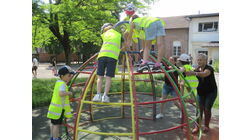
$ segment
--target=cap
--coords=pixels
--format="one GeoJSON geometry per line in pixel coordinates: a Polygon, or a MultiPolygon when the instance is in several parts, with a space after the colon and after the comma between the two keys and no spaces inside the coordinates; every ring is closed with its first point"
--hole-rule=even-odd
{"type": "Polygon", "coordinates": [[[70,74],[75,74],[76,72],[68,66],[66,64],[65,66],[61,67],[58,72],[59,77],[60,75],[64,75],[69,73],[70,74]]]}
{"type": "Polygon", "coordinates": [[[190,56],[186,54],[181,54],[178,60],[186,62],[189,62],[190,60],[190,56]]]}
{"type": "Polygon", "coordinates": [[[106,27],[111,26],[113,26],[113,24],[109,23],[105,23],[101,28],[101,33],[103,33],[103,31],[106,27]]]}
{"type": "Polygon", "coordinates": [[[135,11],[135,6],[131,3],[129,3],[126,8],[125,11],[135,11]]]}

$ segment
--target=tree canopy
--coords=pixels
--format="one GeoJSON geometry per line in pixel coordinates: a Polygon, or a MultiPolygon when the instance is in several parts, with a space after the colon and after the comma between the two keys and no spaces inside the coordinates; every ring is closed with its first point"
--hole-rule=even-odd
{"type": "Polygon", "coordinates": [[[32,48],[40,47],[59,46],[61,45],[64,51],[66,60],[66,64],[70,64],[70,59],[72,52],[78,52],[86,47],[89,51],[84,51],[81,53],[87,52],[92,50],[97,52],[100,48],[96,49],[97,46],[101,46],[102,41],[100,35],[100,29],[103,24],[108,22],[110,23],[114,23],[118,22],[120,17],[119,15],[123,10],[127,4],[132,2],[139,10],[136,11],[143,13],[148,7],[146,6],[156,0],[49,0],[49,3],[45,3],[41,0],[37,0],[32,3],[32,48]]]}

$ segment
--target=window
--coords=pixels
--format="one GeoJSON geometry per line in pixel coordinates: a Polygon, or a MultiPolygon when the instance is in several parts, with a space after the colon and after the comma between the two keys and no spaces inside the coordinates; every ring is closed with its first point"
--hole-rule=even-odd
{"type": "Polygon", "coordinates": [[[181,42],[179,41],[174,41],[173,44],[173,55],[178,56],[182,55],[181,54],[181,42]]]}
{"type": "Polygon", "coordinates": [[[209,22],[205,23],[199,23],[199,27],[198,31],[201,32],[213,32],[218,31],[218,22],[209,22]]]}
{"type": "Polygon", "coordinates": [[[208,51],[198,51],[198,54],[202,53],[208,55],[208,51]]]}

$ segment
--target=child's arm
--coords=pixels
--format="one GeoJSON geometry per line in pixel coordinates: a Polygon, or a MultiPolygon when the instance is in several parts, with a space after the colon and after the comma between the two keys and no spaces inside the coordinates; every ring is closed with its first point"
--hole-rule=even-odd
{"type": "Polygon", "coordinates": [[[59,94],[59,96],[63,97],[64,96],[72,95],[72,92],[68,91],[70,92],[63,91],[60,91],[59,94]]]}
{"type": "Polygon", "coordinates": [[[130,30],[125,40],[126,40],[126,42],[124,47],[127,48],[128,48],[131,43],[132,40],[132,36],[134,28],[134,24],[132,22],[130,25],[130,30]]]}
{"type": "Polygon", "coordinates": [[[185,72],[185,68],[181,67],[179,68],[181,69],[179,69],[181,73],[184,73],[185,72]]]}
{"type": "Polygon", "coordinates": [[[62,84],[59,90],[59,96],[63,97],[64,96],[72,95],[72,92],[68,91],[67,93],[66,90],[66,85],[64,84],[62,84]]]}

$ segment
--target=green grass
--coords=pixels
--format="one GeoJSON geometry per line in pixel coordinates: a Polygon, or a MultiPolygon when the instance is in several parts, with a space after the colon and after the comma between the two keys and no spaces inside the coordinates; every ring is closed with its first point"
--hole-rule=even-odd
{"type": "MultiPolygon", "coordinates": [[[[48,106],[50,103],[52,96],[55,83],[58,79],[54,78],[50,79],[33,79],[32,82],[32,107],[37,107],[48,106]]],[[[82,79],[77,79],[76,81],[78,82],[84,80],[82,79]]]]}
{"type": "Polygon", "coordinates": [[[219,109],[219,92],[218,95],[214,103],[213,108],[219,109]]]}
{"type": "Polygon", "coordinates": [[[32,80],[32,107],[37,107],[50,105],[49,104],[52,96],[54,85],[57,79],[53,78],[54,79],[36,79],[32,80]]]}
{"type": "MultiPolygon", "coordinates": [[[[32,106],[33,108],[45,106],[48,106],[50,103],[53,92],[54,85],[57,79],[55,78],[51,79],[36,79],[32,80],[32,106]]],[[[148,92],[152,90],[152,87],[150,82],[136,82],[136,90],[139,92],[148,92]]],[[[110,91],[111,92],[120,92],[121,90],[121,82],[119,81],[114,81],[112,84],[110,91]]],[[[157,97],[161,97],[162,87],[162,83],[158,82],[155,82],[155,86],[156,94],[157,97]]],[[[80,95],[81,89],[77,89],[73,91],[75,97],[77,97],[80,95]]],[[[217,97],[213,107],[218,109],[219,107],[219,97],[217,97]]],[[[86,78],[78,78],[76,81],[76,83],[86,81],[86,78]]],[[[125,91],[128,91],[129,89],[129,83],[127,80],[125,83],[125,91]]],[[[157,80],[162,80],[162,75],[159,75],[154,78],[157,80]]],[[[149,79],[146,76],[142,75],[138,77],[135,78],[145,79],[145,78],[149,79]]],[[[94,87],[94,94],[96,91],[96,87],[94,87]]],[[[105,83],[104,81],[103,85],[103,87],[105,83]]]]}
{"type": "Polygon", "coordinates": [[[213,65],[215,72],[219,72],[219,60],[215,60],[213,64],[213,65]]]}

